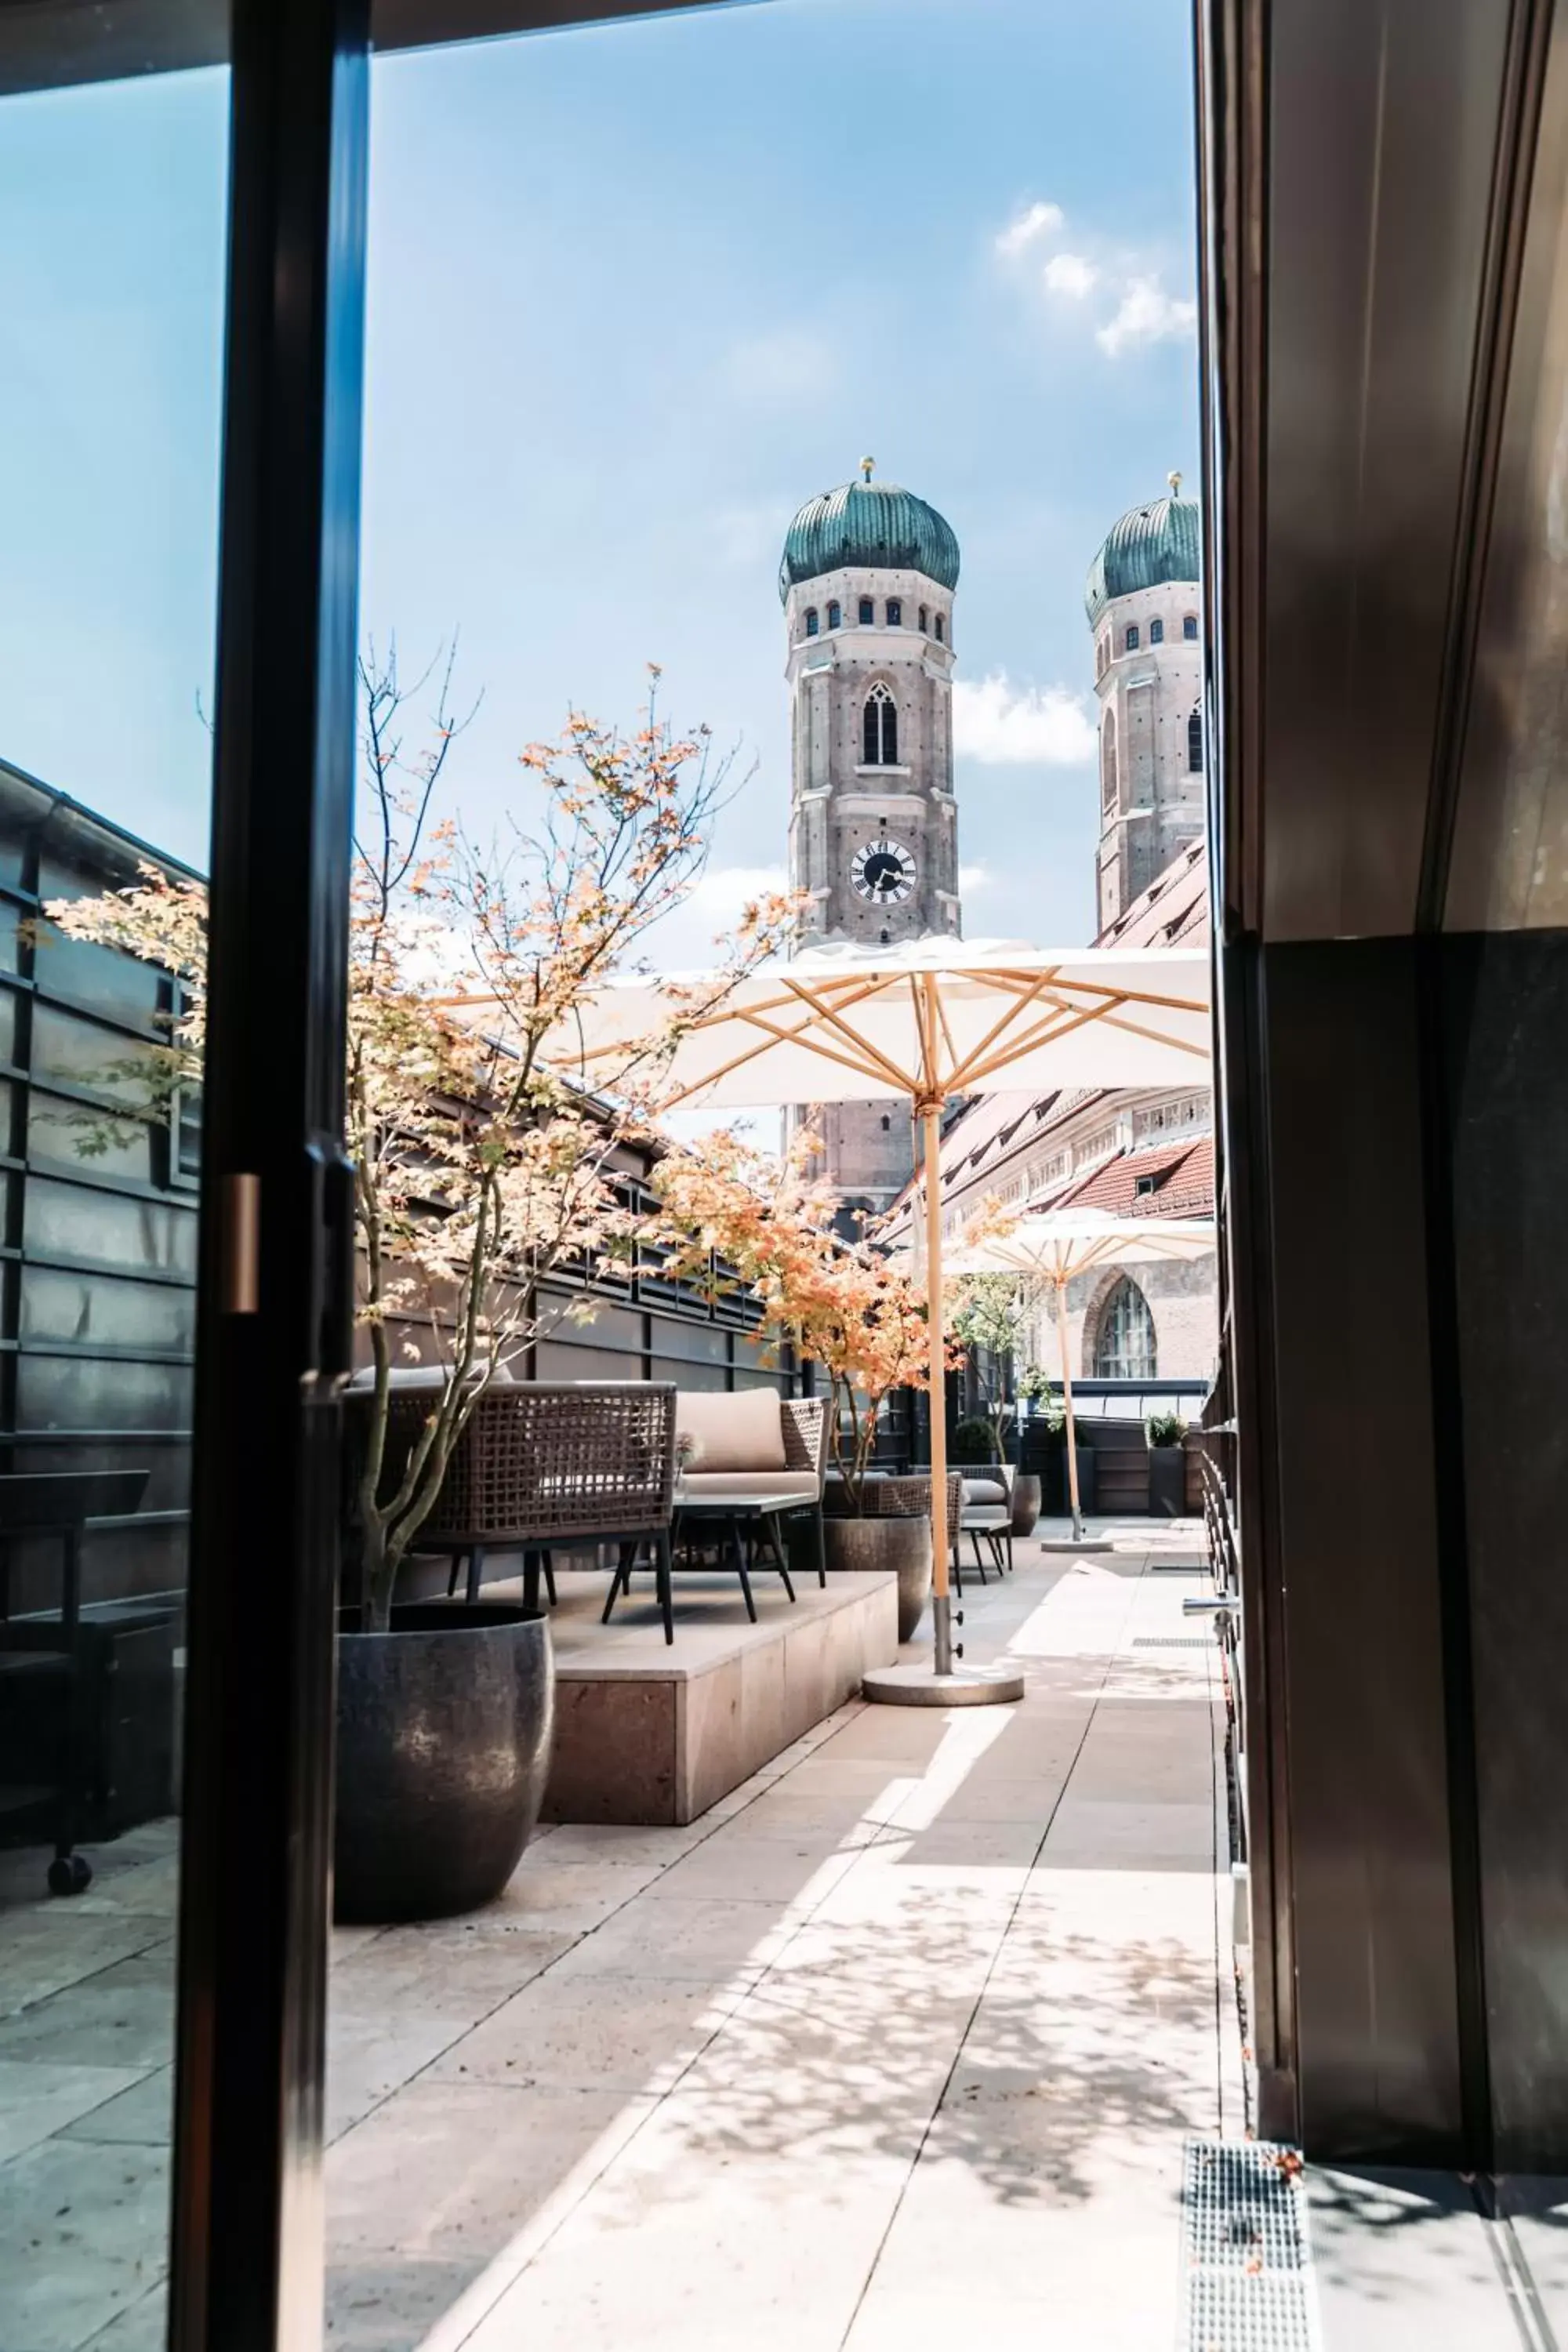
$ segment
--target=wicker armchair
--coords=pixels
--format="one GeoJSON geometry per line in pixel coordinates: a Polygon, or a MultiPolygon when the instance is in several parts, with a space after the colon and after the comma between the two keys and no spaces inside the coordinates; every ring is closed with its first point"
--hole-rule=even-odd
{"type": "MultiPolygon", "coordinates": [[[[502,1383],[481,1395],[453,1453],[435,1508],[417,1537],[419,1549],[451,1552],[455,1563],[468,1556],[468,1598],[478,1599],[488,1549],[522,1550],[527,1606],[536,1606],[540,1568],[549,1574],[551,1549],[618,1543],[625,1556],[647,1546],[652,1550],[667,1642],[673,1639],[670,1597],[670,1528],[675,1471],[675,1388],[673,1383],[502,1383]]],[[[389,1442],[411,1446],[430,1409],[427,1395],[395,1393],[390,1402],[389,1442]]]]}
{"type": "Polygon", "coordinates": [[[790,1471],[812,1472],[816,1481],[816,1499],[805,1506],[805,1513],[810,1517],[819,1587],[826,1588],[826,1580],[822,1498],[830,1433],[826,1399],[820,1397],[782,1399],[782,1423],[786,1465],[790,1471]]]}

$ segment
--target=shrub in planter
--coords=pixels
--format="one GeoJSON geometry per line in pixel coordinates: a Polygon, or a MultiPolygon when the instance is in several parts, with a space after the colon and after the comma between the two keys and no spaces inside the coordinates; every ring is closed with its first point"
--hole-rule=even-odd
{"type": "Polygon", "coordinates": [[[1186,1430],[1185,1421],[1174,1412],[1152,1415],[1147,1423],[1150,1444],[1150,1509],[1152,1516],[1174,1517],[1182,1516],[1185,1507],[1186,1467],[1183,1443],[1186,1430]]]}
{"type": "Polygon", "coordinates": [[[977,1417],[969,1417],[959,1422],[954,1429],[951,1449],[951,1457],[954,1465],[993,1465],[997,1460],[993,1425],[989,1421],[977,1417]]]}

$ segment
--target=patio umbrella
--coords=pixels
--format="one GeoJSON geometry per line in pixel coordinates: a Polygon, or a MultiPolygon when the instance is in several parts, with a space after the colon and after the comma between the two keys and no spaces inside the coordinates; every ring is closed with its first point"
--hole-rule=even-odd
{"type": "Polygon", "coordinates": [[[1076,1428],[1066,1317],[1066,1286],[1079,1276],[1100,1267],[1152,1262],[1193,1260],[1213,1253],[1217,1246],[1214,1222],[1112,1215],[1070,1209],[1023,1216],[1003,1232],[950,1254],[947,1271],[952,1276],[1014,1273],[1051,1286],[1060,1351],[1068,1471],[1074,1544],[1084,1542],[1076,1459],[1076,1428]]]}
{"type": "MultiPolygon", "coordinates": [[[[1016,1692],[1003,1676],[952,1673],[946,1499],[946,1433],[941,1402],[943,1353],[939,1154],[942,1113],[952,1097],[988,1090],[1133,1087],[1206,1076],[1210,1051],[1209,962],[1206,950],[1042,950],[1009,942],[965,943],[949,935],[930,935],[893,947],[827,946],[761,967],[715,1000],[717,975],[610,977],[545,1045],[545,1056],[559,1076],[593,1088],[625,1063],[628,1050],[673,1017],[677,1024],[668,1066],[677,1104],[723,1109],[897,1097],[910,1102],[922,1132],[931,1334],[934,1676],[897,1670],[867,1681],[868,1695],[926,1704],[972,1703],[1016,1692]]],[[[466,1017],[483,1018],[485,998],[462,998],[466,1017]]]]}

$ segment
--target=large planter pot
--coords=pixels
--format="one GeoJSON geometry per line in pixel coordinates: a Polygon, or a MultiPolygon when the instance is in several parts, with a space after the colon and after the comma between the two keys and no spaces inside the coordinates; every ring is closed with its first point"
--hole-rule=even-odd
{"type": "Polygon", "coordinates": [[[544,1791],[552,1740],[554,1674],[549,1625],[542,1616],[510,1608],[436,1602],[394,1608],[389,1633],[342,1633],[339,1649],[335,1849],[335,1916],[340,1922],[380,1922],[443,1916],[476,1908],[493,1899],[508,1883],[534,1829],[544,1791]]]}
{"type": "Polygon", "coordinates": [[[1149,1454],[1149,1507],[1151,1515],[1162,1517],[1178,1517],[1184,1515],[1186,1506],[1186,1455],[1181,1445],[1153,1446],[1149,1454]]]}
{"type": "Polygon", "coordinates": [[[927,1517],[826,1517],[823,1521],[826,1567],[830,1570],[896,1572],[898,1580],[898,1637],[900,1644],[911,1639],[925,1608],[932,1579],[931,1528],[927,1517]]]}
{"type": "Polygon", "coordinates": [[[1038,1475],[1018,1472],[1013,1475],[1011,1489],[1011,1532],[1015,1538],[1027,1537],[1034,1532],[1042,1509],[1042,1481],[1038,1475]]]}

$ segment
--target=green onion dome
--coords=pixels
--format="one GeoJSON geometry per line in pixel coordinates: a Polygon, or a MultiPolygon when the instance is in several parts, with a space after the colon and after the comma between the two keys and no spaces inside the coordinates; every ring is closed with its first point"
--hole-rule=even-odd
{"type": "Polygon", "coordinates": [[[813,499],[799,509],[786,534],[779,577],[781,602],[794,585],[843,568],[872,568],[920,572],[950,591],[957,586],[961,559],[956,536],[947,520],[922,499],[894,484],[870,479],[868,460],[863,462],[863,477],[813,499]]]}
{"type": "Polygon", "coordinates": [[[1173,495],[1128,509],[1110,530],[1090,565],[1086,584],[1085,602],[1090,625],[1096,624],[1106,604],[1116,598],[1168,583],[1198,582],[1203,574],[1199,502],[1173,495]]]}

